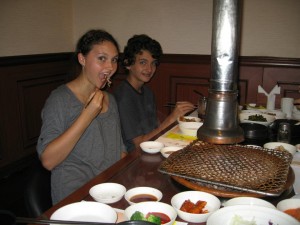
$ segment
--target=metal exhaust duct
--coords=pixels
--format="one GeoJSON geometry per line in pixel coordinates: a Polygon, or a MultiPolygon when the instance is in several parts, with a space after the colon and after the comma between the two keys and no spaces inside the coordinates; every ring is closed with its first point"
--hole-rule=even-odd
{"type": "Polygon", "coordinates": [[[209,93],[205,119],[203,124],[197,132],[198,139],[217,144],[232,144],[242,142],[244,139],[243,131],[239,124],[237,95],[238,97],[237,84],[238,62],[240,27],[239,23],[240,21],[239,14],[240,6],[239,4],[240,0],[213,0],[213,30],[212,35],[211,58],[212,73],[210,81],[209,93]]]}

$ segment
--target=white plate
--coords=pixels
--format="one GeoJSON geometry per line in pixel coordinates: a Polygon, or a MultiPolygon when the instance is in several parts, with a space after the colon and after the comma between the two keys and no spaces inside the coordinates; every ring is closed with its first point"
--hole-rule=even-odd
{"type": "Polygon", "coordinates": [[[275,119],[275,116],[267,115],[269,114],[259,113],[240,113],[239,116],[240,122],[243,123],[254,123],[261,124],[267,126],[272,123],[275,119]],[[254,121],[247,119],[252,115],[260,115],[264,117],[265,119],[266,117],[267,122],[259,121],[254,121]]]}
{"type": "Polygon", "coordinates": [[[105,204],[97,202],[93,202],[83,201],[81,202],[73,203],[62,207],[57,210],[51,215],[50,219],[55,220],[62,220],[77,221],[94,222],[115,223],[117,220],[117,214],[115,210],[111,207],[105,204]]]}
{"type": "Polygon", "coordinates": [[[298,221],[292,217],[276,209],[272,209],[267,207],[257,206],[235,205],[237,206],[230,206],[219,209],[210,216],[207,221],[207,225],[228,225],[233,224],[232,221],[235,216],[238,216],[244,220],[249,221],[254,221],[258,225],[269,225],[271,221],[273,225],[299,225],[298,221]]]}
{"type": "Polygon", "coordinates": [[[110,203],[114,203],[120,200],[124,195],[126,191],[126,189],[123,185],[116,183],[102,183],[92,187],[89,191],[89,193],[93,198],[96,201],[109,204],[110,203]]]}

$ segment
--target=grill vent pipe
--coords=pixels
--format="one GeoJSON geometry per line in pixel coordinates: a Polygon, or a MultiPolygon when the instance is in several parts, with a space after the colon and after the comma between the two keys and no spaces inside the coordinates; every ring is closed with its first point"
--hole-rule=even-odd
{"type": "Polygon", "coordinates": [[[220,144],[229,144],[238,143],[244,140],[243,129],[239,126],[238,113],[238,105],[237,98],[238,94],[237,87],[238,59],[239,45],[240,25],[239,27],[240,18],[239,14],[240,8],[239,4],[240,0],[213,0],[213,28],[212,35],[211,58],[212,76],[211,74],[208,102],[206,112],[206,117],[203,124],[199,129],[197,133],[198,138],[211,143],[220,144]]]}

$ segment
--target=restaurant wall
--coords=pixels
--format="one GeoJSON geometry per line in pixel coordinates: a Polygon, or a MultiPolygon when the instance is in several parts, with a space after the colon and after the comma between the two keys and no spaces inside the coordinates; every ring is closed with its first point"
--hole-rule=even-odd
{"type": "Polygon", "coordinates": [[[0,39],[0,56],[9,56],[26,55],[63,52],[71,51],[73,47],[72,39],[73,33],[72,0],[0,0],[0,28],[1,32],[0,39]]]}
{"type": "MultiPolygon", "coordinates": [[[[194,54],[205,55],[210,53],[212,14],[212,0],[150,0],[88,0],[1,0],[0,15],[0,56],[11,56],[63,52],[73,51],[76,40],[87,30],[91,28],[104,28],[112,33],[119,42],[122,50],[128,38],[134,34],[141,33],[147,33],[161,42],[165,53],[172,54],[194,54]]],[[[243,10],[241,40],[241,56],[268,56],[294,58],[300,58],[300,31],[299,27],[300,15],[300,0],[243,0],[243,10]]]]}

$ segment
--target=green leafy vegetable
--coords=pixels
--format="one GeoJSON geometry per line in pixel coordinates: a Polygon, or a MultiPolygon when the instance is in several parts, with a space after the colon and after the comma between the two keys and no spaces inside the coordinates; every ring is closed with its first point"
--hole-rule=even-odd
{"type": "Polygon", "coordinates": [[[158,225],[161,225],[161,218],[157,216],[150,214],[148,218],[147,217],[147,221],[154,223],[158,225]]]}
{"type": "Polygon", "coordinates": [[[134,212],[130,218],[130,220],[133,220],[146,221],[154,223],[158,225],[161,225],[161,218],[157,216],[150,214],[149,215],[148,217],[147,215],[147,219],[144,214],[139,211],[135,211],[137,212],[134,212]]]}
{"type": "Polygon", "coordinates": [[[130,218],[130,220],[140,220],[147,221],[147,220],[144,215],[144,214],[138,211],[135,212],[135,214],[134,212],[130,218]]]}

